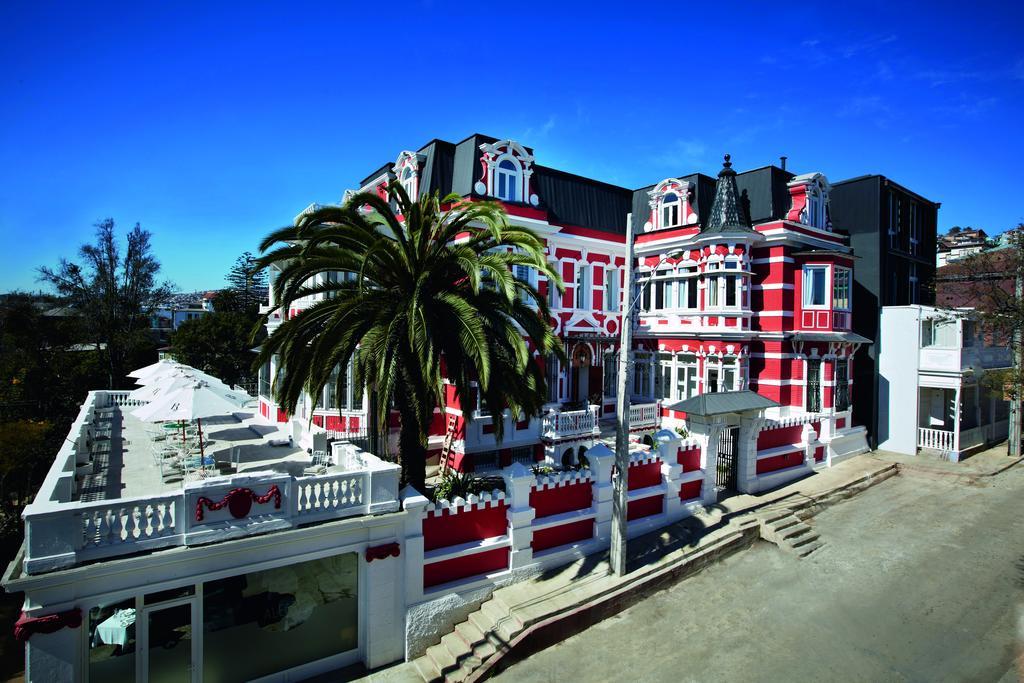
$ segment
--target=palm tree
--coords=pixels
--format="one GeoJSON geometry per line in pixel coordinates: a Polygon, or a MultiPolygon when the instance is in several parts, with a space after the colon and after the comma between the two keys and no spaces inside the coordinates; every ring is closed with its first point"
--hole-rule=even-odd
{"type": "Polygon", "coordinates": [[[546,262],[542,240],[531,230],[510,225],[500,203],[466,201],[454,194],[441,199],[436,192],[413,202],[398,182],[388,186],[395,207],[374,193],[356,193],[342,206],[322,207],[263,239],[259,267],[277,263],[282,268],[273,285],[277,303],[286,311],[295,300],[317,294],[319,300],[300,314],[283,322],[263,343],[255,365],[259,366],[278,354],[282,370],[275,379],[274,399],[291,414],[305,392],[315,398],[332,379],[332,372],[352,361],[355,387],[370,392],[370,410],[384,432],[392,406],[400,417],[399,454],[405,482],[424,490],[427,438],[435,407],[444,409],[446,385],[452,388],[469,420],[478,401],[492,418],[498,440],[502,438],[503,410],[519,415],[537,415],[546,397],[546,382],[539,358],[564,355],[549,323],[548,305],[527,279],[512,275],[516,265],[543,273],[562,291],[563,284],[546,262]],[[316,284],[314,276],[327,272],[353,275],[316,284]]]}

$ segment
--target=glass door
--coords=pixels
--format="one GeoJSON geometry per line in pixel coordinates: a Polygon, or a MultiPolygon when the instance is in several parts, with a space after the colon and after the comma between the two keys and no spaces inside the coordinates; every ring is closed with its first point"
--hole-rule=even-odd
{"type": "Polygon", "coordinates": [[[195,602],[194,598],[183,601],[144,608],[142,615],[138,622],[140,628],[139,643],[142,655],[140,663],[141,679],[154,683],[192,683],[199,680],[196,675],[197,669],[194,665],[198,645],[193,636],[193,613],[195,602]]]}

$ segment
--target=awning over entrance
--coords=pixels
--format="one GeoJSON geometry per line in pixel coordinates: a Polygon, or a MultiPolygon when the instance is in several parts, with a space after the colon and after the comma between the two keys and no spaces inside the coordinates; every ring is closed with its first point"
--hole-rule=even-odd
{"type": "Polygon", "coordinates": [[[797,332],[793,334],[793,341],[814,342],[839,342],[863,344],[870,344],[871,340],[852,332],[847,332],[833,331],[831,332],[797,332]]]}
{"type": "Polygon", "coordinates": [[[781,405],[748,389],[742,391],[706,393],[692,397],[668,406],[670,410],[682,411],[694,416],[709,416],[733,413],[740,413],[751,410],[758,410],[781,405]]]}

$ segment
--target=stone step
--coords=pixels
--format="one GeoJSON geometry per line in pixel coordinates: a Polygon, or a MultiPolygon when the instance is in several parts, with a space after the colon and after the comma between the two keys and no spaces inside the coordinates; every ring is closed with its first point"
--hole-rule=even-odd
{"type": "Polygon", "coordinates": [[[445,646],[454,659],[457,664],[462,659],[472,655],[472,647],[463,640],[461,636],[454,632],[443,635],[440,643],[445,646]]]}
{"type": "Polygon", "coordinates": [[[413,664],[418,674],[428,683],[436,683],[444,680],[440,672],[436,667],[431,659],[425,655],[415,658],[413,664]]]}
{"type": "Polygon", "coordinates": [[[792,514],[767,524],[773,531],[778,532],[798,524],[801,524],[801,520],[792,514]]]}
{"type": "Polygon", "coordinates": [[[769,511],[763,515],[764,522],[770,526],[774,523],[780,520],[787,519],[791,517],[795,517],[790,509],[783,509],[781,510],[769,511]]]}
{"type": "Polygon", "coordinates": [[[787,528],[781,535],[783,540],[790,544],[793,538],[806,534],[812,531],[812,528],[808,525],[802,522],[800,522],[787,528]]]}
{"type": "Polygon", "coordinates": [[[430,659],[435,668],[443,675],[447,675],[448,672],[458,667],[458,663],[455,657],[449,650],[443,642],[442,643],[428,647],[426,651],[426,657],[430,659]]]}
{"type": "Polygon", "coordinates": [[[823,547],[824,543],[818,538],[813,541],[795,548],[799,557],[806,557],[818,549],[823,547]]]}
{"type": "Polygon", "coordinates": [[[795,548],[799,548],[809,543],[819,540],[820,536],[815,532],[812,531],[789,539],[787,539],[791,547],[795,548]]]}
{"type": "Polygon", "coordinates": [[[466,620],[456,625],[454,632],[471,648],[475,647],[478,643],[486,642],[486,636],[483,631],[470,621],[466,620]]]}

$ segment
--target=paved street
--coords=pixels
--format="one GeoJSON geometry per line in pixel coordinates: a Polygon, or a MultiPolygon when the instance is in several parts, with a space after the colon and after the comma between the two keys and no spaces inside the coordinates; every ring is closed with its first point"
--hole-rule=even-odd
{"type": "Polygon", "coordinates": [[[932,681],[1017,681],[1014,663],[1024,618],[1024,469],[1021,465],[978,486],[943,477],[906,475],[891,479],[826,511],[811,521],[827,545],[803,561],[762,543],[510,668],[498,678],[507,681],[932,681]]]}

